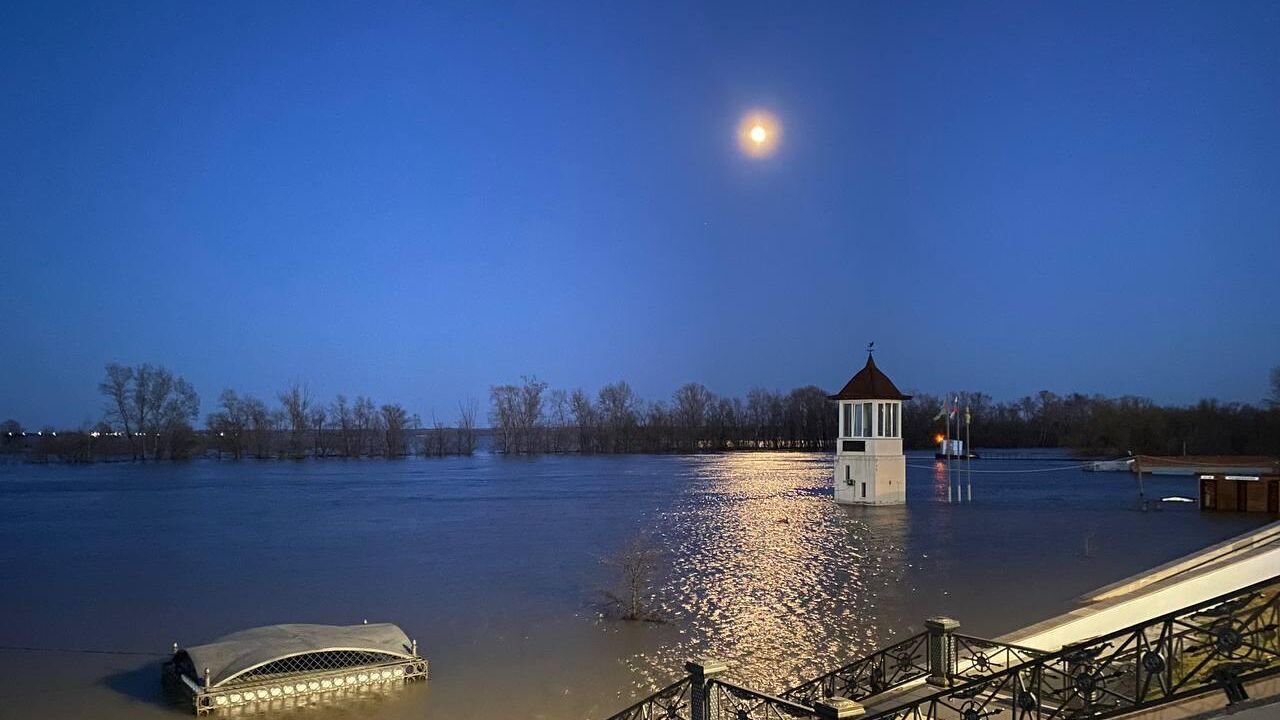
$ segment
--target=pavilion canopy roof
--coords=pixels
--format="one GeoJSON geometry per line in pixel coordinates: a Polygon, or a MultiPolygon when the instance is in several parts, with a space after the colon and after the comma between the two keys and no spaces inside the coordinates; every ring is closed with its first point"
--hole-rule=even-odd
{"type": "Polygon", "coordinates": [[[385,654],[407,658],[413,657],[411,640],[397,625],[386,623],[343,626],[308,624],[282,624],[249,629],[230,634],[210,643],[184,649],[203,683],[205,667],[209,670],[210,684],[215,687],[245,672],[266,663],[296,655],[333,650],[351,650],[385,654]]]}
{"type": "Polygon", "coordinates": [[[891,380],[877,367],[872,356],[868,355],[866,365],[847,382],[840,392],[829,397],[833,400],[896,400],[901,401],[908,400],[911,396],[901,393],[891,380]]]}

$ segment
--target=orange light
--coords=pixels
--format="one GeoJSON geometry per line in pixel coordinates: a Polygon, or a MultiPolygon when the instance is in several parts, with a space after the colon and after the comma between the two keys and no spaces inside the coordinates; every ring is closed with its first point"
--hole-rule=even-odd
{"type": "Polygon", "coordinates": [[[935,437],[935,443],[940,444],[944,441],[944,436],[941,434],[936,434],[935,437]]]}

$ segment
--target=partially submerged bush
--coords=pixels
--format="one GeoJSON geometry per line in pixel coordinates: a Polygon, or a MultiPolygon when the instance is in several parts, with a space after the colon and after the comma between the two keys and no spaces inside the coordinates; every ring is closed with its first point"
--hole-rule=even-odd
{"type": "Polygon", "coordinates": [[[621,619],[629,621],[664,622],[653,606],[654,585],[661,570],[661,552],[648,538],[639,535],[632,538],[611,555],[604,559],[604,564],[614,569],[617,575],[616,585],[613,591],[605,590],[606,607],[621,619]]]}

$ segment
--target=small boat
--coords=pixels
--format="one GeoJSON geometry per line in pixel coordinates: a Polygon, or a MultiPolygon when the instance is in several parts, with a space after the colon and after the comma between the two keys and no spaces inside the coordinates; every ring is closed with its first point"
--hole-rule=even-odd
{"type": "Polygon", "coordinates": [[[350,625],[286,624],[246,629],[204,644],[180,649],[175,642],[172,658],[163,665],[162,678],[167,689],[190,700],[197,717],[229,711],[237,714],[288,707],[373,690],[383,690],[428,677],[428,662],[417,653],[417,645],[398,626],[388,623],[350,625]]]}
{"type": "Polygon", "coordinates": [[[1133,463],[1133,458],[1124,458],[1116,460],[1095,461],[1084,465],[1082,469],[1088,472],[1115,472],[1130,471],[1133,463]]]}
{"type": "Polygon", "coordinates": [[[935,459],[942,460],[971,459],[979,459],[978,453],[968,452],[966,453],[963,441],[954,439],[950,440],[944,439],[939,441],[939,447],[935,454],[935,459]]]}

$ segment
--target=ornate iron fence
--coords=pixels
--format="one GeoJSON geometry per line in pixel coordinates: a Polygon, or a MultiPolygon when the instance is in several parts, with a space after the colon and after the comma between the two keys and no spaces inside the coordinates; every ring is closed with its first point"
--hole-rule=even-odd
{"type": "Polygon", "coordinates": [[[1106,718],[1219,690],[1226,692],[1228,703],[1247,699],[1245,684],[1280,672],[1280,577],[1248,588],[1029,660],[872,716],[876,719],[976,720],[998,714],[1013,720],[1071,720],[1075,718],[1106,718]]]}
{"type": "Polygon", "coordinates": [[[1031,661],[1046,654],[1044,651],[956,633],[952,633],[955,650],[954,666],[949,674],[953,682],[961,682],[985,677],[1005,669],[1031,661]]]}
{"type": "Polygon", "coordinates": [[[890,688],[927,676],[929,672],[928,643],[929,633],[922,633],[908,638],[781,693],[781,697],[791,701],[811,705],[822,698],[841,697],[858,700],[880,693],[890,688]]]}
{"type": "Polygon", "coordinates": [[[712,705],[707,717],[711,720],[788,720],[792,718],[818,718],[816,711],[811,707],[778,697],[759,692],[722,680],[716,680],[711,683],[709,697],[712,705]]]}
{"type": "Polygon", "coordinates": [[[608,720],[692,720],[692,700],[691,696],[692,680],[689,675],[680,680],[656,692],[615,715],[611,716],[608,720]]]}

